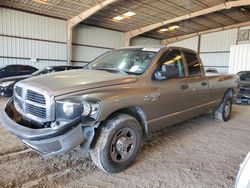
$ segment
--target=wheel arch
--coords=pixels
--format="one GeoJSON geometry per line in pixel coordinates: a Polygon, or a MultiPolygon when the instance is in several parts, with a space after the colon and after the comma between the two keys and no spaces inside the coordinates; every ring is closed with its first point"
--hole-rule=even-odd
{"type": "MultiPolygon", "coordinates": [[[[136,118],[140,125],[142,130],[143,134],[148,134],[148,128],[146,119],[146,115],[142,109],[140,107],[136,106],[130,106],[132,107],[128,107],[120,109],[119,109],[113,112],[108,116],[107,117],[106,119],[108,119],[115,115],[115,114],[119,113],[123,113],[133,116],[135,118],[136,118]]],[[[102,125],[102,122],[101,123],[102,125]]]]}
{"type": "Polygon", "coordinates": [[[221,100],[221,101],[217,107],[216,106],[217,111],[222,112],[222,105],[226,98],[228,97],[233,98],[234,93],[234,89],[232,88],[228,88],[225,92],[221,100]]]}
{"type": "Polygon", "coordinates": [[[233,88],[228,88],[225,92],[224,97],[223,95],[223,99],[226,97],[233,97],[233,96],[235,92],[233,88]]]}

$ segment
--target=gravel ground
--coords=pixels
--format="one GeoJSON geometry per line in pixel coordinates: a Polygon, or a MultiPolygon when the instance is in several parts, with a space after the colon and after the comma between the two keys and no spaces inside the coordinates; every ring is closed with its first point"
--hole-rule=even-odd
{"type": "MultiPolygon", "coordinates": [[[[232,187],[233,180],[241,163],[250,149],[250,106],[234,105],[233,108],[232,119],[226,123],[221,123],[214,121],[211,115],[204,115],[154,133],[145,138],[141,151],[134,165],[124,172],[114,175],[109,175],[98,169],[92,162],[88,154],[76,149],[64,155],[53,157],[46,157],[40,156],[26,147],[15,137],[10,134],[0,126],[0,187],[125,187],[186,187],[232,187]]],[[[0,108],[2,109],[4,100],[0,100],[0,108]]]]}

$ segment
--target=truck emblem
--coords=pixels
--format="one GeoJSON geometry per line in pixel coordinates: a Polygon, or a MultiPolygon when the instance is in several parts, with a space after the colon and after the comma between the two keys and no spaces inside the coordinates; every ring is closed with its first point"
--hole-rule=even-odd
{"type": "Polygon", "coordinates": [[[154,93],[146,95],[145,94],[144,101],[153,101],[151,102],[159,100],[160,94],[161,93],[154,93]]]}

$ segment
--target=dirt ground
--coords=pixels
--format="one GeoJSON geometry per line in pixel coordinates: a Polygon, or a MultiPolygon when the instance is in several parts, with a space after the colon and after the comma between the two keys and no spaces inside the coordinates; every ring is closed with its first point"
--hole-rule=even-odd
{"type": "MultiPolygon", "coordinates": [[[[250,106],[234,105],[233,108],[232,119],[226,123],[221,123],[214,121],[211,115],[204,115],[174,126],[166,128],[147,137],[145,140],[140,153],[134,165],[124,172],[114,175],[107,174],[97,168],[92,162],[88,154],[84,153],[78,149],[64,155],[53,157],[46,157],[40,156],[26,147],[15,137],[10,134],[0,126],[0,187],[96,187],[122,187],[126,188],[139,187],[209,187],[232,187],[233,181],[240,164],[250,149],[250,106]]],[[[2,109],[4,100],[0,100],[0,108],[2,109]]]]}

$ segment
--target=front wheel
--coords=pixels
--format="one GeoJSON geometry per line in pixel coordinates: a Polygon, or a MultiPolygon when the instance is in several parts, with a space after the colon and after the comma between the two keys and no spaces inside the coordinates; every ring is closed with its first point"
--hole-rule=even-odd
{"type": "Polygon", "coordinates": [[[138,121],[133,117],[129,115],[125,114],[118,114],[111,118],[105,123],[100,130],[100,133],[95,144],[94,148],[90,150],[90,154],[93,161],[98,167],[105,171],[109,173],[117,173],[123,171],[131,165],[135,159],[138,153],[141,143],[142,137],[142,133],[140,125],[138,121]]]}
{"type": "Polygon", "coordinates": [[[215,118],[220,121],[224,122],[229,120],[231,115],[232,107],[232,99],[231,97],[227,97],[224,99],[223,100],[219,107],[214,113],[215,118]]]}

